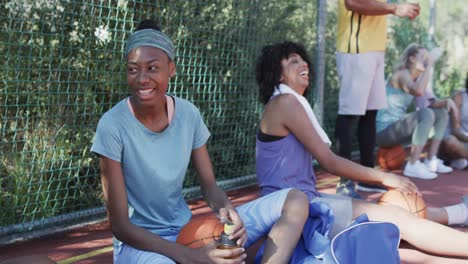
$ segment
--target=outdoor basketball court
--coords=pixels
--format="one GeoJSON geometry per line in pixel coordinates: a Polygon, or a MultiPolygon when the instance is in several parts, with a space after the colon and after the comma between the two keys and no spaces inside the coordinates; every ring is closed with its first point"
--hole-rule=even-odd
{"type": "MultiPolygon", "coordinates": [[[[104,221],[69,232],[11,245],[0,248],[0,261],[23,256],[46,256],[59,264],[72,263],[88,264],[93,263],[112,263],[112,239],[108,223],[104,221]]],[[[460,202],[462,196],[468,194],[468,170],[456,171],[450,174],[441,175],[435,180],[414,180],[422,191],[427,206],[443,206],[460,202]]],[[[403,263],[409,264],[424,263],[468,263],[468,260],[460,260],[449,262],[445,259],[428,255],[416,250],[406,243],[402,243],[400,252],[403,263]]],[[[257,197],[258,187],[252,186],[243,189],[227,192],[235,204],[241,204],[257,197]]],[[[335,176],[322,173],[318,174],[320,190],[327,193],[334,193],[337,179],[335,176]]],[[[199,215],[209,213],[209,209],[204,202],[198,200],[190,203],[194,215],[199,215]]],[[[377,193],[361,193],[366,199],[375,201],[381,196],[377,193]]],[[[462,231],[468,233],[468,228],[458,227],[462,231]]]]}

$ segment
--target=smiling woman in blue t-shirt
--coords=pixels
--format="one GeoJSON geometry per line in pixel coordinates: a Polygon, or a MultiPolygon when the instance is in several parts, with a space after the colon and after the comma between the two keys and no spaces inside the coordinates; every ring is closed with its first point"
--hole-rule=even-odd
{"type": "Polygon", "coordinates": [[[234,208],[223,191],[217,186],[206,145],[210,134],[198,109],[190,102],[167,94],[169,80],[177,73],[174,61],[175,49],[171,40],[151,21],[143,21],[127,42],[125,52],[127,67],[127,81],[132,95],[124,99],[103,115],[99,122],[91,151],[99,155],[102,185],[112,232],[119,241],[114,244],[114,263],[242,263],[246,257],[244,249],[260,238],[268,235],[263,259],[277,263],[287,263],[302,231],[308,212],[307,196],[296,190],[287,189],[234,208]],[[216,249],[215,243],[194,249],[175,243],[178,233],[192,216],[182,194],[184,177],[191,160],[197,173],[202,193],[209,206],[223,218],[229,218],[235,225],[231,238],[235,238],[241,247],[233,249],[216,249]]]}

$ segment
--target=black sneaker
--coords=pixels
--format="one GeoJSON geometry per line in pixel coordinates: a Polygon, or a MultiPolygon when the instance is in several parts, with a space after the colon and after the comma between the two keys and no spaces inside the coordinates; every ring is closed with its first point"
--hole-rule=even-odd
{"type": "Polygon", "coordinates": [[[357,188],[359,191],[368,192],[374,192],[383,193],[387,191],[388,190],[380,186],[367,184],[363,183],[359,183],[357,184],[357,188]]]}
{"type": "Polygon", "coordinates": [[[337,186],[336,190],[336,194],[344,196],[347,196],[356,199],[363,199],[361,195],[356,192],[356,188],[354,183],[350,181],[345,184],[339,183],[337,186]]]}

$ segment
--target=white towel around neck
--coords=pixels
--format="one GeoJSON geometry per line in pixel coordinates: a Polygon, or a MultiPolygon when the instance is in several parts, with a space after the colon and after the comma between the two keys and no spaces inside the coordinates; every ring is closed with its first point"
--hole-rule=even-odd
{"type": "Polygon", "coordinates": [[[320,125],[313,111],[311,106],[307,100],[304,96],[300,95],[295,91],[286,85],[282,84],[279,84],[279,86],[275,88],[275,90],[272,96],[273,97],[282,94],[291,94],[295,96],[303,107],[313,126],[325,144],[326,143],[329,147],[331,146],[331,142],[327,135],[320,125]]]}

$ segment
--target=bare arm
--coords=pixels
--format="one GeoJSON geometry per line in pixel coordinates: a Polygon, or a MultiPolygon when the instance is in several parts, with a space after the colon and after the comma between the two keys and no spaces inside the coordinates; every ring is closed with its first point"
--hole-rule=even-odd
{"type": "MultiPolygon", "coordinates": [[[[215,244],[213,243],[201,248],[193,249],[184,246],[167,240],[160,237],[143,228],[136,226],[129,221],[127,199],[123,176],[120,163],[101,156],[100,159],[101,173],[101,177],[105,200],[108,211],[108,216],[112,232],[117,239],[133,247],[146,251],[155,252],[166,256],[178,263],[219,263],[222,259],[233,255],[237,256],[243,252],[243,248],[232,250],[221,250],[215,249],[215,244]]],[[[241,263],[242,258],[240,257],[232,263],[241,263]]]]}
{"type": "Polygon", "coordinates": [[[425,71],[415,80],[413,78],[410,74],[408,70],[405,69],[398,72],[397,82],[399,87],[406,92],[414,96],[422,96],[425,90],[428,86],[430,78],[432,75],[432,71],[433,63],[429,62],[426,67],[425,71]]]}
{"type": "MultiPolygon", "coordinates": [[[[244,245],[247,240],[247,234],[243,222],[232,204],[222,189],[216,183],[212,165],[207,149],[206,145],[192,151],[192,162],[198,174],[202,193],[209,206],[215,211],[219,212],[221,219],[225,219],[229,217],[235,224],[234,229],[233,238],[237,238],[237,243],[240,245],[244,245]]],[[[234,253],[233,255],[239,255],[241,252],[234,253]]]]}
{"type": "Polygon", "coordinates": [[[451,120],[455,122],[455,123],[459,123],[460,122],[459,118],[459,109],[451,98],[444,99],[440,99],[434,98],[430,100],[430,104],[429,107],[434,108],[446,108],[448,112],[449,112],[451,116],[451,120]]]}
{"type": "Polygon", "coordinates": [[[416,18],[419,14],[419,4],[409,3],[392,4],[384,2],[380,2],[375,0],[345,0],[346,9],[356,12],[360,14],[372,16],[385,15],[390,14],[401,17],[408,17],[412,19],[416,18]]]}
{"type": "Polygon", "coordinates": [[[319,163],[323,169],[333,174],[342,176],[352,180],[360,181],[384,186],[388,188],[395,188],[410,192],[417,192],[417,188],[409,179],[399,176],[362,166],[358,164],[338,156],[333,153],[330,149],[321,139],[309,120],[303,108],[294,96],[283,95],[271,102],[272,104],[271,108],[278,109],[274,114],[275,118],[279,119],[281,123],[289,133],[293,133],[298,139],[319,163]]]}
{"type": "Polygon", "coordinates": [[[452,134],[461,141],[467,143],[468,143],[468,135],[462,131],[461,127],[459,126],[455,128],[452,128],[452,134]]]}
{"type": "Polygon", "coordinates": [[[462,94],[458,91],[452,98],[456,109],[458,110],[456,111],[450,112],[452,134],[461,141],[464,142],[468,142],[468,135],[462,131],[460,121],[460,115],[459,110],[461,110],[462,104],[462,94]]]}
{"type": "Polygon", "coordinates": [[[436,108],[447,108],[449,115],[452,135],[456,137],[458,139],[463,142],[468,142],[468,135],[462,131],[460,121],[460,114],[459,109],[461,109],[461,107],[456,105],[456,104],[452,99],[448,98],[449,99],[436,99],[432,100],[430,105],[429,106],[429,107],[436,108]]]}
{"type": "Polygon", "coordinates": [[[235,208],[228,199],[225,193],[217,184],[215,178],[211,161],[205,144],[203,146],[199,148],[192,151],[192,161],[195,168],[197,172],[200,183],[202,193],[210,208],[217,212],[222,208],[235,208]]]}
{"type": "Polygon", "coordinates": [[[446,107],[448,108],[446,100],[442,100],[435,98],[431,99],[430,102],[429,107],[436,108],[442,108],[446,107]]]}

